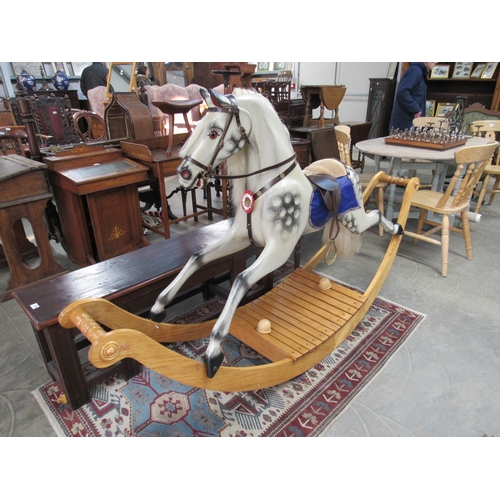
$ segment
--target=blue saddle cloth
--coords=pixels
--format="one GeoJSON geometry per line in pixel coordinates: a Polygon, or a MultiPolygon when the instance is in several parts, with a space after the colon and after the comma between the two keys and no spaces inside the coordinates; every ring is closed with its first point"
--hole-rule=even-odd
{"type": "MultiPolygon", "coordinates": [[[[314,186],[310,204],[309,219],[311,226],[318,228],[325,226],[331,219],[333,217],[333,213],[328,210],[322,197],[320,189],[316,186],[314,186]]],[[[352,184],[347,175],[336,179],[341,189],[341,201],[338,210],[338,215],[341,215],[351,210],[360,208],[359,204],[355,196],[354,189],[352,184]]]]}

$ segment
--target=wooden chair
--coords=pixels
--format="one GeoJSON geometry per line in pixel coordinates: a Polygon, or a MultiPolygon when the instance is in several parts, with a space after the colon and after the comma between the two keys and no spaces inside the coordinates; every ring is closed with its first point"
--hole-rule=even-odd
{"type": "MultiPolygon", "coordinates": [[[[350,135],[350,127],[345,125],[339,125],[334,127],[336,138],[337,140],[340,160],[347,166],[352,166],[350,151],[351,136],[350,135]]],[[[377,208],[383,215],[384,211],[384,192],[388,185],[386,182],[378,182],[376,185],[374,190],[375,194],[375,199],[374,201],[377,208]]],[[[365,189],[375,174],[362,173],[358,174],[362,188],[365,189]]],[[[379,235],[383,237],[383,227],[379,224],[379,235]]]]}
{"type": "MultiPolygon", "coordinates": [[[[479,213],[486,194],[490,194],[488,202],[489,206],[493,201],[496,193],[500,193],[500,153],[497,148],[496,154],[492,158],[490,163],[484,168],[484,176],[481,181],[481,189],[475,189],[474,194],[478,197],[475,210],[475,213],[479,213]],[[494,180],[493,186],[489,190],[489,184],[492,179],[494,180]]],[[[494,140],[498,137],[500,138],[500,120],[479,120],[473,122],[471,125],[471,131],[476,135],[485,137],[494,140]]]]}
{"type": "Polygon", "coordinates": [[[464,238],[467,259],[472,261],[472,248],[468,212],[472,193],[485,168],[498,145],[496,141],[483,146],[472,146],[460,148],[455,154],[455,159],[457,166],[455,173],[444,194],[430,190],[419,190],[413,194],[411,205],[421,210],[417,225],[416,233],[405,230],[405,236],[411,236],[415,239],[441,246],[442,262],[442,276],[446,278],[448,271],[449,236],[450,231],[461,232],[464,238]],[[460,215],[462,228],[454,228],[450,222],[450,218],[456,215],[460,215]],[[426,218],[428,211],[442,216],[441,222],[430,220],[426,218]],[[421,232],[425,223],[434,227],[425,233],[421,232]],[[441,230],[441,240],[429,237],[441,230]],[[459,183],[460,185],[455,195],[452,194],[459,183]]]}

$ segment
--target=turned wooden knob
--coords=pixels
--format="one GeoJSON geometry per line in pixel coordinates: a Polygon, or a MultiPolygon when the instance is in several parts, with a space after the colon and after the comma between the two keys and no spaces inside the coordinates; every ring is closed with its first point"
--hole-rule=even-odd
{"type": "Polygon", "coordinates": [[[257,331],[260,333],[266,334],[271,332],[271,322],[267,319],[261,319],[258,323],[257,327],[257,331]]]}
{"type": "Polygon", "coordinates": [[[331,281],[327,278],[322,278],[319,283],[319,288],[322,290],[327,290],[331,288],[331,281]]]}

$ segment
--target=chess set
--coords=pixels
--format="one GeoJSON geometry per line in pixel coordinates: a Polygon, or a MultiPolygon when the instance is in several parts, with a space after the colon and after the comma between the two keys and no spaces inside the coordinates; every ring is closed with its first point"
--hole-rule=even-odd
{"type": "Polygon", "coordinates": [[[424,126],[422,127],[415,127],[402,131],[398,129],[391,129],[389,136],[385,138],[385,143],[389,144],[438,150],[445,150],[458,147],[464,145],[467,141],[466,135],[459,131],[457,132],[455,128],[445,127],[424,126]]]}

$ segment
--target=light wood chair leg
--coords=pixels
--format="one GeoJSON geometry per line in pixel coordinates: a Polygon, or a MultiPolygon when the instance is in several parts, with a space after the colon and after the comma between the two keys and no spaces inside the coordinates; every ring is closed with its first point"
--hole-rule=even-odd
{"type": "MultiPolygon", "coordinates": [[[[377,195],[377,208],[383,216],[384,212],[384,190],[383,188],[379,188],[378,187],[376,197],[377,195]]],[[[380,223],[379,225],[379,236],[383,236],[384,232],[383,227],[380,223]]]]}
{"type": "Polygon", "coordinates": [[[496,193],[499,192],[500,178],[500,176],[498,175],[496,176],[495,177],[495,181],[493,186],[492,191],[489,198],[488,204],[491,205],[494,199],[496,193]]]}
{"type": "MultiPolygon", "coordinates": [[[[489,184],[490,176],[488,173],[483,180],[481,187],[475,210],[475,213],[479,213],[480,211],[481,206],[484,200],[488,184],[489,184]]],[[[490,201],[491,199],[491,194],[490,196],[490,201]]]]}
{"type": "Polygon", "coordinates": [[[461,212],[462,229],[465,245],[466,254],[468,260],[472,260],[472,245],[470,231],[470,225],[468,217],[467,211],[461,212]]]}
{"type": "MultiPolygon", "coordinates": [[[[427,210],[423,209],[421,209],[417,223],[416,234],[421,234],[422,232],[423,225],[427,214],[427,210]]],[[[417,239],[414,239],[414,241],[417,241],[417,239]]]]}
{"type": "Polygon", "coordinates": [[[441,239],[442,263],[442,276],[445,277],[447,276],[448,268],[448,263],[449,241],[449,220],[448,215],[443,214],[442,219],[441,239]]]}

